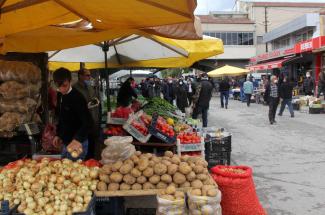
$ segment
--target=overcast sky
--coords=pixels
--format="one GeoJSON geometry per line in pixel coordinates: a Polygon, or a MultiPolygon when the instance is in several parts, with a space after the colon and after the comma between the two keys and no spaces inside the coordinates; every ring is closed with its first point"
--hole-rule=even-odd
{"type": "MultiPolygon", "coordinates": [[[[210,10],[211,11],[227,11],[232,10],[235,3],[235,0],[197,0],[197,8],[195,12],[195,14],[208,14],[210,10]]],[[[262,0],[263,2],[267,1],[268,2],[318,2],[325,3],[325,0],[262,0]]],[[[258,1],[260,0],[256,0],[254,1],[258,1]]],[[[253,1],[255,0],[251,0],[253,1]]]]}

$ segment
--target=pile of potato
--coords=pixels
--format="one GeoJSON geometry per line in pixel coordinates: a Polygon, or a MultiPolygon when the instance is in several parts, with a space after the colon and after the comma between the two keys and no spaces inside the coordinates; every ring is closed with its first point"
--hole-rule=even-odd
{"type": "Polygon", "coordinates": [[[99,167],[90,168],[83,165],[80,161],[76,162],[66,159],[54,161],[47,159],[43,159],[39,162],[32,160],[18,161],[15,168],[7,170],[3,170],[0,174],[0,201],[4,200],[8,200],[11,206],[15,205],[19,205],[18,212],[28,215],[69,215],[75,212],[79,212],[86,211],[88,205],[92,198],[93,193],[96,189],[98,180],[97,181],[99,167]]]}
{"type": "Polygon", "coordinates": [[[205,185],[213,185],[214,183],[210,177],[207,169],[208,163],[200,157],[196,157],[184,156],[180,157],[170,151],[166,151],[163,157],[158,157],[150,153],[143,154],[137,150],[131,157],[126,160],[104,165],[100,170],[99,175],[99,182],[97,186],[97,190],[102,191],[133,190],[164,189],[173,184],[175,188],[187,188],[191,187],[197,189],[201,189],[205,185]]]}
{"type": "Polygon", "coordinates": [[[159,197],[166,200],[172,201],[179,200],[183,200],[185,199],[185,195],[184,192],[180,191],[177,191],[175,186],[173,185],[169,185],[166,189],[160,192],[159,197]]]}

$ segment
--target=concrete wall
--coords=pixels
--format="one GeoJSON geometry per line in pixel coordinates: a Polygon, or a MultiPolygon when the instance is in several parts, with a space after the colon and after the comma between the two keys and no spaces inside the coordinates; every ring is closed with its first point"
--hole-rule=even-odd
{"type": "Polygon", "coordinates": [[[255,56],[256,54],[256,50],[255,46],[224,46],[224,54],[219,55],[215,57],[210,58],[213,59],[234,59],[250,59],[250,58],[255,56]]]}

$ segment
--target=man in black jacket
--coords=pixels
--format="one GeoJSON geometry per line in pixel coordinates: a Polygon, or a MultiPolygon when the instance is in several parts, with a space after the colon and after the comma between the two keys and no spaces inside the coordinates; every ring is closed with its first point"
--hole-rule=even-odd
{"type": "Polygon", "coordinates": [[[269,121],[271,125],[275,123],[276,123],[275,118],[277,109],[279,102],[279,95],[278,80],[276,76],[272,76],[271,81],[266,87],[265,95],[264,96],[264,100],[268,102],[269,106],[269,112],[268,117],[269,115],[269,121]]]}
{"type": "Polygon", "coordinates": [[[193,98],[193,107],[194,105],[193,116],[192,114],[193,119],[197,119],[198,116],[201,112],[203,123],[203,127],[207,127],[208,120],[207,118],[210,100],[211,100],[213,87],[206,74],[203,74],[200,82],[197,87],[196,92],[193,98]]]}
{"type": "Polygon", "coordinates": [[[86,157],[88,149],[88,137],[90,130],[91,132],[93,122],[85,99],[82,94],[72,87],[71,82],[71,72],[64,68],[60,68],[53,73],[53,79],[59,91],[58,96],[57,108],[58,118],[57,135],[54,139],[54,144],[63,143],[62,157],[72,159],[72,160],[83,159],[86,157]],[[69,152],[77,152],[76,156],[72,155],[74,154],[69,152]]]}
{"type": "Polygon", "coordinates": [[[224,108],[224,106],[227,110],[228,105],[229,91],[230,87],[229,80],[226,76],[220,83],[219,87],[220,97],[221,104],[221,108],[224,108]],[[224,101],[225,99],[225,103],[224,101]]]}
{"type": "Polygon", "coordinates": [[[286,105],[288,105],[289,110],[292,118],[293,116],[294,118],[294,113],[292,103],[292,97],[293,85],[287,81],[287,77],[284,77],[283,80],[282,84],[280,86],[279,93],[282,100],[282,101],[279,114],[277,115],[282,116],[284,110],[286,105]]]}

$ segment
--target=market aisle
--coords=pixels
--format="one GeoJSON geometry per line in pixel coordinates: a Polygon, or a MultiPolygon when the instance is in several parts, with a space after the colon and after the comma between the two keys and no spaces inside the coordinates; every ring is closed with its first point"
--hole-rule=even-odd
{"type": "Polygon", "coordinates": [[[324,154],[325,150],[325,115],[312,115],[305,113],[295,112],[296,117],[291,119],[288,110],[284,111],[284,116],[280,117],[276,116],[277,125],[269,125],[267,115],[268,107],[252,103],[250,108],[247,108],[246,104],[236,101],[230,100],[229,109],[227,110],[220,108],[220,104],[219,97],[213,97],[209,113],[209,126],[214,126],[223,127],[233,133],[233,141],[232,164],[247,165],[253,167],[254,173],[254,178],[258,194],[262,204],[267,210],[270,215],[325,215],[325,209],[324,195],[325,189],[325,158],[324,154]]]}

